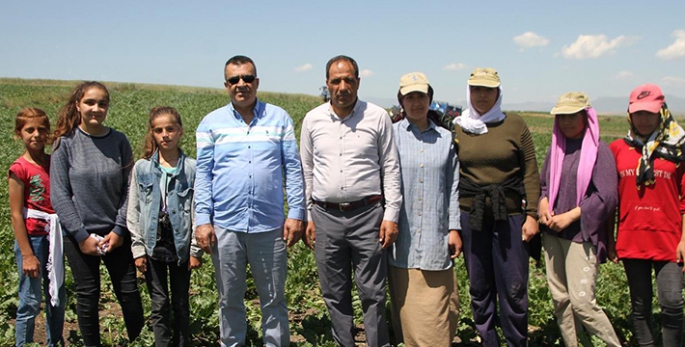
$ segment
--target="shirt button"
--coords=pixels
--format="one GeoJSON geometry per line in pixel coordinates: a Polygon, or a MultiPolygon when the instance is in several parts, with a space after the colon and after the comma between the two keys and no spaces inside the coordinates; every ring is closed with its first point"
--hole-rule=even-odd
{"type": "Polygon", "coordinates": [[[420,212],[419,211],[418,216],[421,216],[423,214],[420,212]]]}
{"type": "Polygon", "coordinates": [[[420,234],[421,233],[421,229],[418,229],[417,232],[418,233],[420,234]]]}
{"type": "Polygon", "coordinates": [[[420,178],[419,183],[423,183],[423,179],[421,179],[420,178]]]}
{"type": "Polygon", "coordinates": [[[251,163],[251,161],[248,161],[248,163],[251,163]]]}
{"type": "Polygon", "coordinates": [[[340,187],[341,190],[344,190],[344,187],[340,187]]]}
{"type": "Polygon", "coordinates": [[[422,163],[418,166],[422,168],[424,167],[424,164],[422,163]]]}
{"type": "Polygon", "coordinates": [[[252,146],[248,146],[248,149],[252,148],[250,147],[252,146]]]}
{"type": "Polygon", "coordinates": [[[423,153],[423,149],[420,149],[419,152],[422,153],[423,153]]]}

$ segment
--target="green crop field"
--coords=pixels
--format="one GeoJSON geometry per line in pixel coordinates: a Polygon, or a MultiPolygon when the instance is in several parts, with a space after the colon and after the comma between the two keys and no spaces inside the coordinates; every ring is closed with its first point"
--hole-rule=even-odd
{"type": "MultiPolygon", "coordinates": [[[[194,131],[202,117],[211,111],[226,104],[229,100],[225,90],[214,89],[114,83],[108,83],[112,101],[106,124],[127,134],[137,156],[142,152],[142,140],[145,133],[148,113],[153,106],[165,105],[177,108],[182,115],[186,132],[181,147],[191,156],[195,155],[194,131]]],[[[335,346],[330,333],[330,324],[320,292],[313,253],[300,243],[289,251],[288,278],[286,287],[291,319],[292,346],[335,346]]],[[[6,172],[11,162],[22,154],[22,146],[13,136],[14,117],[19,109],[28,106],[41,108],[48,112],[54,125],[57,113],[77,82],[36,80],[0,79],[0,168],[6,172]]],[[[14,238],[10,223],[7,184],[1,184],[0,189],[0,282],[0,346],[11,346],[14,342],[14,320],[17,304],[17,272],[13,250],[14,238]]],[[[210,259],[205,255],[205,264],[191,276],[191,330],[194,346],[218,346],[219,329],[217,295],[210,259]]],[[[601,265],[597,288],[597,299],[608,315],[625,346],[636,346],[630,327],[630,300],[624,272],[620,264],[601,265]]],[[[553,346],[562,345],[553,313],[553,305],[546,283],[544,269],[531,263],[529,298],[529,334],[531,346],[553,346]]],[[[100,322],[104,344],[111,346],[126,345],[125,328],[108,278],[102,281],[101,314],[100,322]]],[[[468,282],[462,258],[458,258],[455,269],[458,277],[461,309],[458,336],[461,346],[477,345],[471,314],[468,291],[468,282]]],[[[281,106],[289,112],[296,124],[297,137],[304,113],[321,103],[317,96],[264,93],[258,94],[261,100],[281,106]]],[[[544,113],[523,113],[533,133],[539,165],[543,160],[550,141],[553,119],[544,113]]],[[[248,276],[248,289],[246,294],[247,316],[249,321],[248,346],[260,346],[260,314],[257,296],[252,280],[248,276]]],[[[68,298],[65,328],[65,337],[69,346],[82,346],[77,330],[74,285],[66,265],[68,298]]],[[[602,137],[607,142],[623,136],[627,129],[626,117],[600,117],[602,137]]],[[[142,335],[129,346],[152,346],[153,336],[149,323],[142,335]]],[[[355,294],[355,322],[360,329],[359,341],[363,342],[361,303],[355,294]]],[[[147,317],[150,311],[150,301],[142,276],[139,282],[147,317]]],[[[42,324],[37,324],[37,340],[43,343],[42,324]]],[[[591,340],[590,345],[603,346],[599,340],[591,340]]]]}

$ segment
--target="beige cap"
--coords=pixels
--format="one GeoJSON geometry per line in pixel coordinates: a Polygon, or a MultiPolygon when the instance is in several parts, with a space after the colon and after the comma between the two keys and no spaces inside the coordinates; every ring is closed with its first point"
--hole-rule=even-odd
{"type": "Polygon", "coordinates": [[[413,72],[408,74],[403,75],[400,80],[400,94],[403,96],[408,94],[412,92],[419,92],[427,94],[429,89],[429,82],[425,74],[418,72],[413,72]]]}
{"type": "Polygon", "coordinates": [[[561,95],[557,102],[557,103],[550,113],[554,115],[561,114],[573,114],[585,109],[591,107],[587,94],[580,92],[569,92],[561,95]]]}
{"type": "Polygon", "coordinates": [[[468,85],[473,86],[479,86],[491,88],[495,88],[499,87],[501,83],[498,74],[496,70],[492,68],[476,68],[471,74],[468,81],[468,85]]]}

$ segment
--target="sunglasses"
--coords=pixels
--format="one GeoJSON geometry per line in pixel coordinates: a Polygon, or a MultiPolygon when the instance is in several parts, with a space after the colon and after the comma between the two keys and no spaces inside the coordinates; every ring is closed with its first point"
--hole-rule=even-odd
{"type": "Polygon", "coordinates": [[[226,82],[232,85],[239,83],[241,79],[246,83],[252,83],[256,78],[256,76],[252,75],[237,75],[239,76],[234,76],[226,79],[226,82]]]}

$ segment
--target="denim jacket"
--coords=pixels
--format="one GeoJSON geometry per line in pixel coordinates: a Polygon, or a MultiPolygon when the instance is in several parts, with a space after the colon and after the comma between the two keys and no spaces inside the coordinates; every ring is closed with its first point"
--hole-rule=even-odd
{"type": "MultiPolygon", "coordinates": [[[[155,152],[150,159],[141,159],[136,162],[132,174],[129,192],[129,200],[127,212],[127,226],[131,234],[132,242],[131,246],[134,259],[146,255],[151,255],[155,246],[159,229],[158,221],[162,196],[160,189],[160,181],[162,177],[162,171],[159,165],[159,153],[155,152]]],[[[195,239],[195,222],[193,205],[194,185],[196,169],[196,161],[181,152],[176,173],[170,177],[167,187],[168,192],[167,203],[169,216],[173,231],[174,241],[179,265],[187,261],[190,255],[201,259],[202,253],[195,239]]]]}

